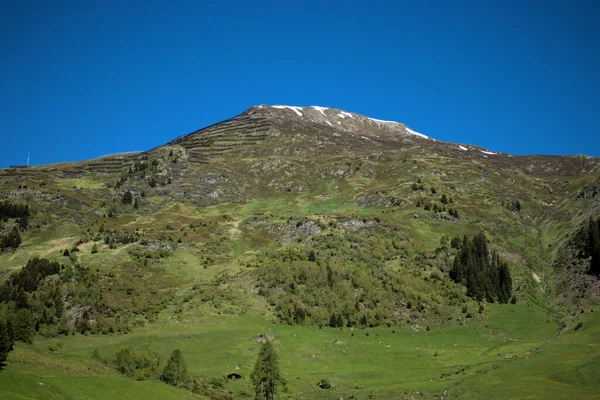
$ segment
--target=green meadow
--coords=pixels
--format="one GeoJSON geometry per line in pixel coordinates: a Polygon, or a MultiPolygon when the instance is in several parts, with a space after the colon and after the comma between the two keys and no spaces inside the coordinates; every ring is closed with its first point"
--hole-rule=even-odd
{"type": "Polygon", "coordinates": [[[488,305],[482,314],[475,314],[466,324],[420,332],[395,328],[350,329],[303,327],[275,324],[261,315],[193,317],[191,313],[174,320],[169,309],[165,310],[154,324],[120,335],[81,335],[35,340],[33,345],[19,344],[0,374],[0,392],[3,398],[33,399],[176,398],[198,398],[189,392],[157,382],[128,379],[90,357],[96,348],[103,358],[110,359],[119,348],[128,347],[156,352],[166,359],[175,348],[182,350],[190,372],[205,376],[220,377],[235,371],[246,379],[226,384],[236,398],[252,398],[252,387],[248,379],[259,347],[256,339],[260,333],[272,333],[276,337],[274,344],[280,359],[281,371],[287,381],[287,390],[282,393],[281,398],[318,399],[354,398],[465,398],[566,398],[597,399],[597,372],[600,365],[600,327],[593,312],[583,318],[583,328],[557,336],[556,327],[539,308],[525,305],[488,305]],[[315,386],[320,379],[328,379],[334,387],[326,390],[315,386]]]}

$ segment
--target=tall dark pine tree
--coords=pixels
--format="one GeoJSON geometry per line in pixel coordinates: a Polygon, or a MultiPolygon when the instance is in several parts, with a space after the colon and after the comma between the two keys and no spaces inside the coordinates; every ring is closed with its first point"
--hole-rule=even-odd
{"type": "Polygon", "coordinates": [[[262,345],[252,373],[251,378],[255,391],[255,400],[275,400],[277,390],[277,386],[281,384],[285,386],[285,381],[282,377],[279,371],[278,358],[270,341],[266,341],[262,345]]]}
{"type": "Polygon", "coordinates": [[[498,265],[498,271],[499,287],[497,293],[498,301],[501,303],[508,303],[510,299],[512,290],[512,281],[509,270],[508,265],[504,260],[499,260],[498,265]]]}
{"type": "Polygon", "coordinates": [[[485,299],[489,302],[493,302],[497,300],[502,303],[508,302],[510,298],[512,287],[512,282],[507,264],[499,257],[498,253],[494,251],[490,260],[490,255],[488,251],[487,240],[484,234],[480,233],[474,237],[472,242],[465,236],[449,273],[450,278],[456,282],[464,285],[467,289],[467,295],[481,301],[485,299]]]}
{"type": "Polygon", "coordinates": [[[0,364],[7,360],[8,353],[12,350],[14,342],[9,331],[8,322],[4,318],[4,317],[0,315],[0,364]]]}

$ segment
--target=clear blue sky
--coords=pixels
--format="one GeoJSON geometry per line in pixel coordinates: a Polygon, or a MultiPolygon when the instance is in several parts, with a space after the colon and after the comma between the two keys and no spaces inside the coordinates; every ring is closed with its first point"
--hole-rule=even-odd
{"type": "Polygon", "coordinates": [[[600,156],[600,3],[596,1],[388,1],[276,1],[12,1],[0,0],[0,167],[25,163],[28,150],[33,164],[86,159],[117,152],[147,150],[177,136],[233,116],[256,104],[320,105],[335,107],[377,118],[403,122],[415,130],[441,140],[480,145],[494,150],[519,154],[584,154],[600,156]]]}

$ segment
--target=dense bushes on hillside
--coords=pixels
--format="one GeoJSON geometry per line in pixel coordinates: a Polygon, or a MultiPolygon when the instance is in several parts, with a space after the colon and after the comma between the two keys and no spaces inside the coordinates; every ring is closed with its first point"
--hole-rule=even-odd
{"type": "MultiPolygon", "coordinates": [[[[422,314],[440,305],[433,306],[412,289],[419,285],[430,286],[430,284],[420,280],[420,276],[411,268],[395,270],[388,267],[386,262],[396,257],[406,257],[400,237],[396,231],[383,229],[375,230],[368,234],[357,232],[353,233],[347,232],[343,236],[327,235],[309,240],[312,248],[279,250],[266,254],[256,272],[259,291],[275,309],[278,319],[289,324],[317,325],[337,327],[365,327],[400,324],[420,318],[422,314]]],[[[435,289],[451,300],[462,296],[456,289],[446,287],[440,280],[435,289]]]]}
{"type": "Polygon", "coordinates": [[[35,258],[28,261],[28,263],[18,272],[12,275],[8,280],[14,289],[22,289],[27,292],[31,292],[36,290],[40,281],[48,276],[58,274],[62,268],[58,262],[53,262],[46,259],[35,258]]]}
{"type": "Polygon", "coordinates": [[[76,332],[83,334],[94,333],[108,334],[128,331],[133,321],[133,314],[151,320],[166,306],[165,298],[170,295],[157,294],[147,286],[143,280],[131,278],[121,278],[117,280],[113,274],[102,274],[98,271],[94,272],[80,265],[66,266],[44,259],[36,258],[31,260],[19,271],[9,276],[0,286],[0,334],[2,342],[0,346],[0,362],[16,340],[28,342],[36,333],[48,337],[76,332]]]}
{"type": "MultiPolygon", "coordinates": [[[[484,234],[480,233],[470,240],[465,236],[461,244],[458,252],[454,260],[453,266],[449,273],[451,279],[466,286],[468,295],[479,300],[485,299],[490,302],[497,300],[500,303],[507,303],[510,299],[512,288],[512,281],[507,262],[501,259],[496,251],[492,252],[491,257],[488,251],[487,241],[484,234]]],[[[452,240],[453,245],[458,243],[458,238],[452,240]]]]}
{"type": "Polygon", "coordinates": [[[0,238],[0,251],[10,248],[15,249],[19,247],[22,241],[18,230],[16,226],[10,231],[10,233],[0,238]]]}
{"type": "Polygon", "coordinates": [[[59,333],[69,332],[64,317],[64,305],[60,288],[56,281],[46,281],[47,277],[58,274],[62,268],[58,263],[36,258],[29,261],[26,266],[18,272],[13,274],[0,287],[0,334],[4,343],[0,352],[10,349],[15,341],[29,342],[36,332],[47,332],[47,326],[53,326],[52,332],[59,333]]]}
{"type": "Polygon", "coordinates": [[[30,213],[29,206],[21,204],[15,204],[8,201],[0,202],[0,219],[5,220],[8,218],[14,218],[29,217],[30,213]]]}

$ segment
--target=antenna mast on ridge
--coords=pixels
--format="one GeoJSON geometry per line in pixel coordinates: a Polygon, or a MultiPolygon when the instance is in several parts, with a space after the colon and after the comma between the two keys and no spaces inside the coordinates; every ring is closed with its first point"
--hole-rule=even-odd
{"type": "Polygon", "coordinates": [[[27,161],[26,165],[28,168],[29,164],[30,156],[30,152],[28,152],[27,161]]]}

